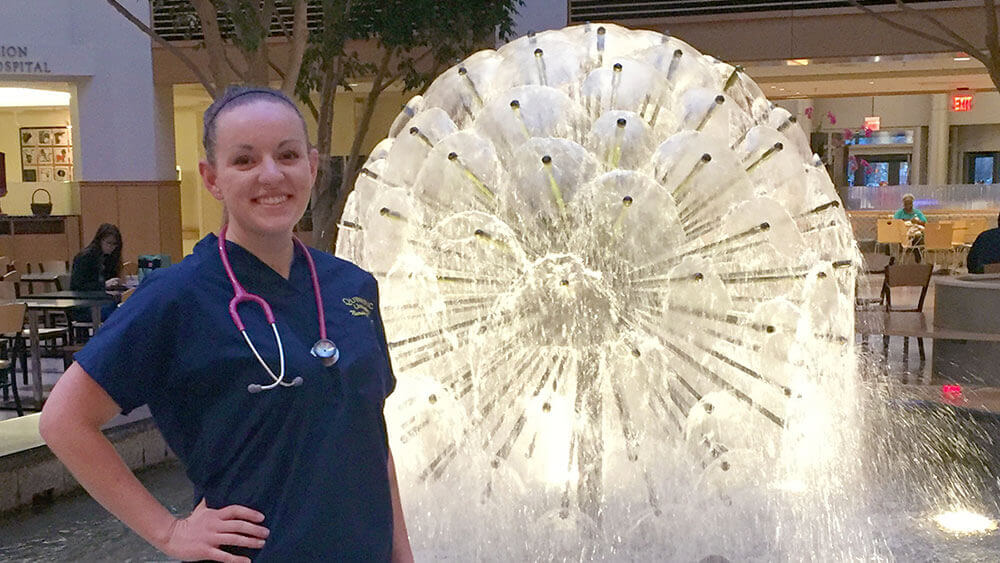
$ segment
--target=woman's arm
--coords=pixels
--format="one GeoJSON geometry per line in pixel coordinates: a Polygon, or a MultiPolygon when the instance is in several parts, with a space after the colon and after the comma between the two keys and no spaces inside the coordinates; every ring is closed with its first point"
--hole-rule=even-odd
{"type": "Polygon", "coordinates": [[[100,262],[90,252],[85,250],[79,254],[74,258],[71,274],[70,289],[77,291],[95,291],[105,289],[101,285],[99,280],[100,272],[100,262]]]}
{"type": "Polygon", "coordinates": [[[393,542],[391,558],[393,563],[410,563],[414,561],[401,504],[397,479],[391,450],[388,450],[388,469],[393,516],[393,542]]]}
{"type": "Polygon", "coordinates": [[[219,549],[219,544],[261,548],[268,530],[259,524],[265,518],[262,514],[246,507],[231,506],[216,510],[206,508],[203,500],[187,519],[178,520],[153,497],[130,470],[101,431],[101,427],[120,411],[118,405],[77,363],[73,363],[58,382],[44,406],[38,428],[49,447],[93,498],[149,543],[169,556],[187,560],[208,559],[231,562],[250,561],[246,558],[233,556],[219,549]]]}

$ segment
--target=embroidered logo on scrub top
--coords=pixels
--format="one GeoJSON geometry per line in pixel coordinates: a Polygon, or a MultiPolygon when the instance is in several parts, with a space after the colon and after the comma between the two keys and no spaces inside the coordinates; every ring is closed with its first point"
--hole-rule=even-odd
{"type": "Polygon", "coordinates": [[[354,316],[370,316],[373,309],[373,303],[357,296],[350,298],[343,298],[342,302],[346,305],[351,308],[351,314],[354,316]]]}

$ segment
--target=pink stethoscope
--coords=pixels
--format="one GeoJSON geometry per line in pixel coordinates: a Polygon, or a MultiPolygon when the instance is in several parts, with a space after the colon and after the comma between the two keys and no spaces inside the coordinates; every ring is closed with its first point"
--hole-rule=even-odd
{"type": "MultiPolygon", "coordinates": [[[[276,320],[270,305],[258,295],[247,292],[237,279],[229,261],[225,244],[228,225],[223,225],[218,238],[219,254],[226,273],[233,287],[234,296],[229,303],[229,311],[231,318],[258,361],[273,380],[268,385],[252,384],[248,385],[247,390],[252,393],[273,389],[279,386],[288,387],[300,386],[303,382],[302,377],[296,377],[290,382],[285,382],[285,360],[283,347],[276,324],[276,320]],[[277,376],[261,356],[250,339],[236,307],[245,302],[253,302],[260,306],[274,333],[279,354],[279,372],[277,376]]],[[[294,243],[302,250],[308,264],[318,312],[319,338],[311,349],[311,354],[320,359],[324,366],[332,366],[339,358],[339,351],[334,343],[327,338],[323,303],[315,264],[307,248],[298,238],[293,236],[294,243]]]]}

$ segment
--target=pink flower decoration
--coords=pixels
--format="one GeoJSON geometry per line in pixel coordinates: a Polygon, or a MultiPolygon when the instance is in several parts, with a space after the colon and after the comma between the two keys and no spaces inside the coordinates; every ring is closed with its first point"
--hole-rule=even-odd
{"type": "Polygon", "coordinates": [[[805,108],[804,112],[805,116],[809,119],[812,119],[814,110],[814,108],[810,106],[810,107],[805,108]]]}
{"type": "Polygon", "coordinates": [[[844,129],[844,132],[843,132],[845,139],[849,139],[853,137],[854,136],[854,132],[850,129],[844,129]]]}
{"type": "Polygon", "coordinates": [[[834,114],[830,111],[828,111],[827,114],[827,118],[828,118],[831,125],[835,125],[836,123],[836,118],[834,114]]]}
{"type": "Polygon", "coordinates": [[[865,128],[864,130],[864,134],[866,138],[870,138],[872,136],[873,132],[870,128],[865,128]]]}

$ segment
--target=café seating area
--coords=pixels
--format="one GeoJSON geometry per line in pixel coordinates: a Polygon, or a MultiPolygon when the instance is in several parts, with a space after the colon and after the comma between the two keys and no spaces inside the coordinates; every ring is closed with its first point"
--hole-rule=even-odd
{"type": "Polygon", "coordinates": [[[103,291],[74,291],[70,289],[70,264],[65,261],[16,262],[0,255],[0,270],[5,272],[0,279],[0,419],[13,415],[22,416],[27,411],[38,411],[48,390],[42,379],[43,358],[56,366],[66,366],[67,361],[100,326],[103,307],[126,298],[138,283],[135,262],[123,263],[122,286],[103,291]],[[79,313],[88,310],[90,315],[79,313]]]}

